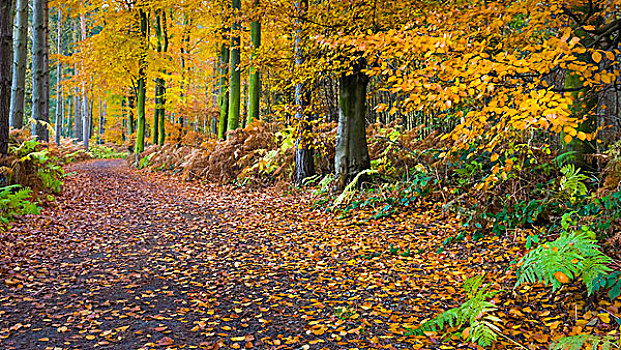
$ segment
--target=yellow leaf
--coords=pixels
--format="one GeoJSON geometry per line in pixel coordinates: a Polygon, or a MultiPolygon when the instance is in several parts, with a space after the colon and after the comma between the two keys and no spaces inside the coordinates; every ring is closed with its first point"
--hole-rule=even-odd
{"type": "Polygon", "coordinates": [[[610,60],[610,61],[614,61],[615,60],[615,56],[613,52],[607,51],[606,53],[605,51],[606,58],[610,60]]]}
{"type": "Polygon", "coordinates": [[[555,278],[560,282],[563,283],[568,283],[569,281],[569,280],[568,276],[564,273],[560,271],[558,271],[554,273],[555,278]]]}
{"type": "Polygon", "coordinates": [[[94,335],[90,335],[90,334],[85,337],[87,340],[94,340],[96,337],[94,335]]]}
{"type": "Polygon", "coordinates": [[[579,131],[577,135],[578,139],[579,139],[583,141],[586,139],[586,134],[584,132],[580,131],[580,133],[579,131]]]}
{"type": "Polygon", "coordinates": [[[245,341],[245,337],[241,336],[243,337],[232,337],[231,339],[232,341],[237,342],[245,341]]]}
{"type": "Polygon", "coordinates": [[[572,136],[567,134],[568,135],[565,135],[564,139],[565,143],[569,144],[572,140],[572,136]]]}
{"type": "Polygon", "coordinates": [[[496,161],[497,159],[498,161],[499,155],[497,153],[493,153],[495,154],[492,154],[491,159],[492,162],[496,161]]]}
{"type": "Polygon", "coordinates": [[[469,337],[470,333],[470,327],[468,327],[464,329],[462,333],[462,338],[465,340],[469,337]]]}
{"type": "Polygon", "coordinates": [[[597,315],[600,320],[605,323],[610,323],[610,315],[607,313],[601,313],[597,315]]]}
{"type": "Polygon", "coordinates": [[[41,342],[47,342],[51,340],[48,338],[41,338],[37,340],[41,342]]]}
{"type": "Polygon", "coordinates": [[[596,51],[592,53],[592,58],[595,63],[600,63],[602,59],[602,54],[596,51]]]}

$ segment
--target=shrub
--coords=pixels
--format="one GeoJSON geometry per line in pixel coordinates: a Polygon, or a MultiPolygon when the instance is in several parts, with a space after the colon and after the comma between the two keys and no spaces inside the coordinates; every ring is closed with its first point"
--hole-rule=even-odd
{"type": "Polygon", "coordinates": [[[19,185],[8,185],[0,188],[0,220],[3,224],[7,224],[16,217],[31,214],[38,214],[40,208],[34,203],[28,200],[32,200],[32,191],[28,188],[24,188],[19,185]]]}

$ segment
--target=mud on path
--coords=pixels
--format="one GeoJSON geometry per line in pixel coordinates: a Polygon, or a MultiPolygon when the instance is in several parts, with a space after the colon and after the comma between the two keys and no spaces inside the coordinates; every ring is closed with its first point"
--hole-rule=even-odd
{"type": "Polygon", "coordinates": [[[466,276],[485,269],[501,273],[498,266],[514,258],[503,248],[469,244],[470,251],[485,250],[498,257],[489,261],[451,251],[429,258],[443,236],[456,230],[450,220],[441,225],[432,212],[413,212],[386,222],[367,221],[357,216],[344,221],[320,210],[311,210],[312,202],[307,194],[284,195],[270,190],[240,191],[214,185],[183,182],[167,175],[141,172],[127,167],[122,160],[89,161],[72,166],[61,196],[39,216],[24,218],[0,238],[0,349],[186,349],[191,348],[322,349],[383,348],[387,349],[469,347],[461,342],[441,343],[432,337],[407,336],[407,330],[422,320],[459,302],[459,286],[466,276]],[[388,246],[411,252],[408,256],[387,253],[388,246]]]}

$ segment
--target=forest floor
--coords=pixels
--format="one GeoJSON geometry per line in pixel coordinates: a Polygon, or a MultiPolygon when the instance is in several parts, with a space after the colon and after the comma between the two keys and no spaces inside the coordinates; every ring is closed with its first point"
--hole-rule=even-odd
{"type": "MultiPolygon", "coordinates": [[[[408,329],[465,300],[461,288],[464,278],[488,271],[488,281],[505,290],[496,297],[504,335],[530,349],[547,348],[547,344],[562,333],[612,329],[611,320],[603,316],[621,306],[598,300],[587,300],[579,286],[568,286],[553,294],[543,286],[525,286],[512,291],[515,275],[510,265],[524,245],[523,238],[515,237],[459,243],[440,253],[436,252],[445,238],[460,228],[455,219],[427,208],[415,210],[376,222],[363,212],[340,220],[337,214],[311,209],[314,202],[309,194],[300,192],[285,193],[273,189],[245,190],[183,181],[163,173],[146,173],[127,167],[121,159],[83,162],[70,167],[63,193],[38,216],[23,218],[0,237],[0,349],[237,349],[427,349],[478,348],[461,341],[461,331],[449,341],[442,341],[439,334],[407,335],[408,329]],[[409,248],[410,256],[401,256],[409,248]]],[[[501,337],[495,348],[518,348],[513,342],[501,337]]]]}

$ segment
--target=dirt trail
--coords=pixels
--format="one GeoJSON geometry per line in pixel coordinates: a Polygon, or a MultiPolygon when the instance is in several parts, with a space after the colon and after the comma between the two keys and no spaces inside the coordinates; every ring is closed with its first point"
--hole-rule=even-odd
{"type": "MultiPolygon", "coordinates": [[[[70,168],[63,195],[40,216],[26,218],[1,237],[0,282],[0,349],[144,349],[181,348],[330,349],[371,348],[402,349],[447,347],[434,338],[406,336],[407,328],[459,301],[459,286],[464,277],[482,269],[494,270],[514,257],[495,247],[498,259],[487,262],[454,251],[428,258],[444,234],[454,230],[451,225],[426,224],[433,221],[433,212],[411,213],[388,222],[364,221],[358,217],[338,221],[333,215],[311,210],[308,196],[274,194],[269,190],[242,192],[216,186],[182,182],[163,174],[148,174],[126,167],[123,160],[83,162],[70,168]],[[398,254],[389,253],[389,246],[401,248],[398,254]]],[[[481,249],[482,245],[468,245],[471,250],[481,249]]],[[[457,341],[455,347],[467,346],[457,341]]]]}

